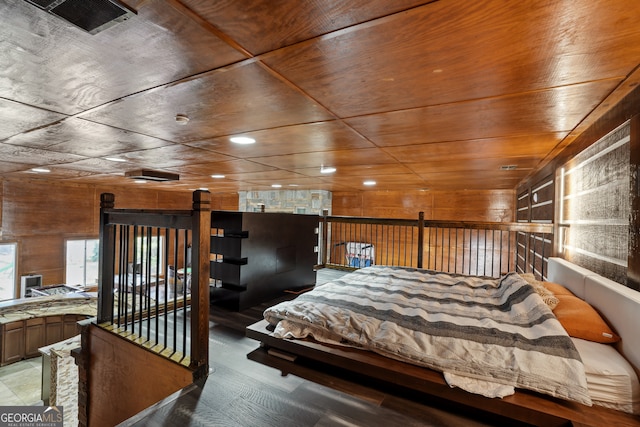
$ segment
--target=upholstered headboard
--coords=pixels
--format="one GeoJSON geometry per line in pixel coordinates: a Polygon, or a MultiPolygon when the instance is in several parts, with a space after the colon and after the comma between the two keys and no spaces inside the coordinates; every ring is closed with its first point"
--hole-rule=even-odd
{"type": "Polygon", "coordinates": [[[640,375],[640,292],[635,291],[620,284],[560,258],[549,258],[546,280],[564,285],[575,294],[596,308],[614,330],[622,339],[616,345],[618,349],[633,366],[640,375]]]}

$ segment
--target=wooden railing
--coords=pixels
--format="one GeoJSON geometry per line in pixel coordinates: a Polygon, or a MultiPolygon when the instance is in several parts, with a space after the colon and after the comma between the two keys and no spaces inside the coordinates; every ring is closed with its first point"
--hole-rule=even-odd
{"type": "Polygon", "coordinates": [[[209,271],[210,221],[210,193],[196,190],[193,195],[193,209],[182,211],[114,209],[114,194],[106,193],[101,195],[99,285],[97,322],[99,326],[169,359],[195,370],[200,370],[205,377],[208,372],[209,271]]]}
{"type": "Polygon", "coordinates": [[[539,278],[544,276],[547,257],[552,256],[553,224],[498,222],[479,222],[425,221],[422,211],[416,220],[330,216],[325,214],[322,218],[322,237],[320,265],[331,268],[355,269],[374,264],[423,268],[454,273],[497,277],[509,271],[532,272],[539,278]]]}

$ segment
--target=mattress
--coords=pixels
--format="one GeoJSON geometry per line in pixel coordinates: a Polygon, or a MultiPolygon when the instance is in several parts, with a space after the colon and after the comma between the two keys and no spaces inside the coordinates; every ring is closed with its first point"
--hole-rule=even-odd
{"type": "Polygon", "coordinates": [[[640,383],[636,373],[628,361],[611,345],[598,343],[575,338],[571,338],[581,357],[584,365],[588,388],[593,404],[634,414],[640,414],[640,383]]]}

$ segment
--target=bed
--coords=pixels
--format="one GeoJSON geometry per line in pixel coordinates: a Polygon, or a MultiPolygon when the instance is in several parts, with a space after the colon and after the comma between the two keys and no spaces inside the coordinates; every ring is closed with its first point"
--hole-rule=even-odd
{"type": "Polygon", "coordinates": [[[569,421],[576,425],[640,425],[637,413],[640,402],[636,370],[640,363],[640,340],[633,327],[640,323],[640,297],[638,293],[558,258],[549,260],[547,281],[563,284],[576,298],[590,303],[599,310],[614,329],[604,333],[610,344],[601,344],[568,336],[552,311],[553,298],[514,273],[493,280],[379,266],[363,269],[349,276],[342,282],[323,285],[291,302],[276,305],[265,312],[266,319],[247,328],[247,335],[262,342],[261,347],[250,354],[249,358],[300,376],[313,377],[313,371],[347,371],[363,378],[396,384],[464,405],[478,408],[534,425],[565,425],[569,421]],[[377,312],[373,319],[363,317],[359,299],[371,300],[371,295],[399,294],[373,303],[377,312]],[[404,299],[407,292],[415,292],[435,310],[432,318],[404,299]],[[333,299],[328,316],[318,320],[316,310],[333,299]],[[420,323],[420,318],[426,318],[426,332],[413,332],[409,324],[420,323]],[[357,329],[328,329],[329,324],[343,324],[358,323],[357,329]],[[613,367],[610,361],[614,354],[622,360],[623,368],[613,367]],[[410,344],[397,340],[398,333],[411,336],[410,344]],[[484,335],[490,343],[479,344],[473,335],[484,335]],[[623,397],[608,394],[611,389],[624,389],[623,397]],[[397,347],[409,347],[400,355],[397,347]],[[483,300],[472,302],[478,295],[483,295],[483,300]],[[458,328],[450,320],[457,316],[458,328]],[[435,363],[435,359],[444,360],[444,365],[435,363]],[[342,295],[339,288],[347,283],[342,295]],[[452,354],[453,348],[463,352],[452,354]],[[473,306],[470,312],[463,306],[473,306]]]}

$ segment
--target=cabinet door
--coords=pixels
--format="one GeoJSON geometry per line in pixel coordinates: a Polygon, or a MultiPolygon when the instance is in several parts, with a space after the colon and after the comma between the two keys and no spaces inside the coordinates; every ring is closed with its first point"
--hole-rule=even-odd
{"type": "Polygon", "coordinates": [[[26,358],[39,356],[39,348],[45,346],[45,318],[37,318],[33,319],[29,319],[25,321],[25,331],[24,335],[25,343],[25,356],[26,358]]]}
{"type": "Polygon", "coordinates": [[[79,329],[77,323],[81,320],[85,319],[87,317],[80,315],[70,314],[64,316],[63,335],[63,339],[70,338],[79,334],[79,329]]]}
{"type": "Polygon", "coordinates": [[[1,365],[5,365],[11,363],[21,360],[24,356],[24,322],[22,321],[5,324],[2,330],[2,359],[0,362],[1,365]]]}
{"type": "Polygon", "coordinates": [[[47,316],[46,319],[46,346],[63,340],[63,316],[47,316]]]}

